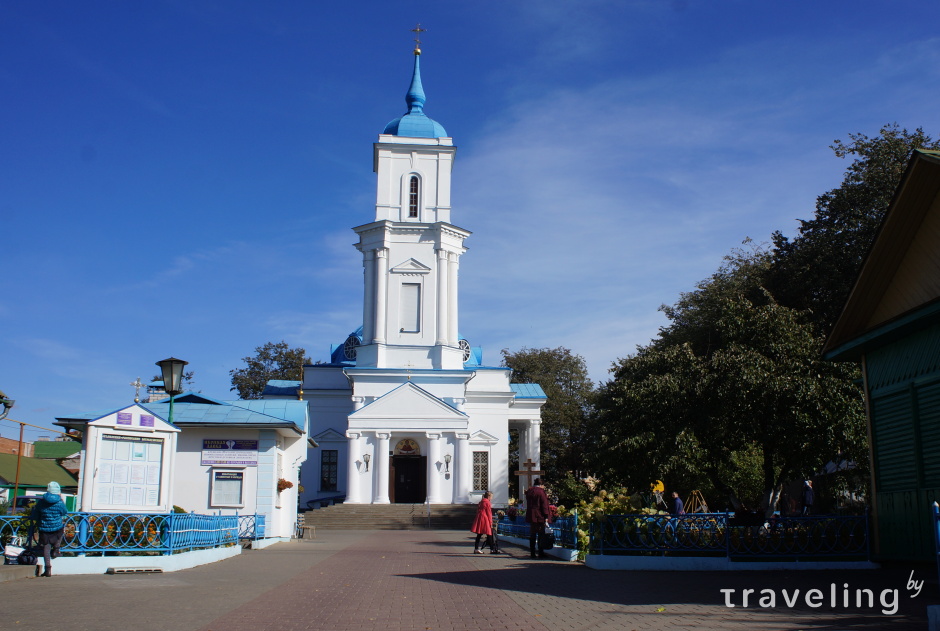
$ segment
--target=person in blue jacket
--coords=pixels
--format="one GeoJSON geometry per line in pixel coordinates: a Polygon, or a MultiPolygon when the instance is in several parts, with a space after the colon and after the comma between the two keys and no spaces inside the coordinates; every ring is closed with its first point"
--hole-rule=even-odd
{"type": "Polygon", "coordinates": [[[677,491],[673,491],[671,504],[669,512],[673,515],[685,515],[684,505],[682,499],[677,491]]]}
{"type": "Polygon", "coordinates": [[[39,535],[39,545],[43,547],[44,571],[41,576],[48,577],[52,576],[51,565],[51,560],[58,557],[64,534],[64,518],[68,513],[60,494],[61,490],[59,483],[52,481],[47,486],[47,491],[35,504],[30,515],[36,524],[39,535]]]}

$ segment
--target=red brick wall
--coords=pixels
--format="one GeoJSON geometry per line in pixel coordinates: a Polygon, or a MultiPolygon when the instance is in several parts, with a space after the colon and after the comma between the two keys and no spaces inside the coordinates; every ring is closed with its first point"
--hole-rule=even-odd
{"type": "MultiPolygon", "coordinates": [[[[19,441],[12,439],[0,437],[0,453],[16,454],[19,446],[19,441]]],[[[32,457],[33,453],[33,444],[24,441],[23,446],[23,456],[32,457]]]]}

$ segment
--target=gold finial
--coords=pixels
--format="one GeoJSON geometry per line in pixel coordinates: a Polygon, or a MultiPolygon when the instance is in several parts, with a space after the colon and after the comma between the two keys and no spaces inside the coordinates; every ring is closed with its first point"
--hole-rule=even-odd
{"type": "Polygon", "coordinates": [[[427,29],[422,29],[420,23],[417,23],[415,28],[410,30],[416,34],[414,40],[416,44],[415,46],[414,53],[416,55],[421,55],[420,43],[420,34],[427,31],[427,29]]]}

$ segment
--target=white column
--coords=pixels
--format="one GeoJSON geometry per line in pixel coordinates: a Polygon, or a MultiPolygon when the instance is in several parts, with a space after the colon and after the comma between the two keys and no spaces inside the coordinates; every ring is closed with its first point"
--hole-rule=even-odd
{"type": "Polygon", "coordinates": [[[375,300],[376,296],[375,281],[375,252],[370,250],[364,253],[364,297],[363,320],[363,344],[371,344],[374,338],[375,332],[375,300]]]}
{"type": "Polygon", "coordinates": [[[447,293],[448,341],[449,345],[457,347],[458,341],[458,267],[459,257],[457,253],[452,252],[450,255],[450,260],[448,268],[449,278],[447,293]]]}
{"type": "Polygon", "coordinates": [[[375,330],[373,339],[375,343],[385,343],[387,308],[388,257],[388,251],[385,247],[376,250],[375,311],[375,330]]]}
{"type": "Polygon", "coordinates": [[[529,442],[529,436],[528,427],[521,427],[518,431],[519,461],[520,469],[522,469],[521,465],[530,457],[529,442]]]}
{"type": "Polygon", "coordinates": [[[470,503],[470,493],[472,490],[472,458],[469,441],[469,434],[464,434],[456,433],[457,443],[457,448],[456,461],[454,464],[456,468],[456,495],[454,499],[454,503],[470,503]]]}
{"type": "Polygon", "coordinates": [[[374,475],[375,484],[374,493],[374,504],[389,504],[389,470],[390,466],[389,457],[389,451],[390,433],[376,433],[377,441],[376,453],[373,460],[375,464],[374,475]]]}
{"type": "Polygon", "coordinates": [[[432,504],[441,503],[440,492],[440,479],[444,472],[438,469],[438,463],[442,462],[441,455],[441,444],[440,442],[441,434],[429,433],[425,433],[428,440],[427,463],[427,490],[428,502],[432,504]]]}
{"type": "Polygon", "coordinates": [[[347,491],[345,503],[354,504],[362,503],[359,475],[359,470],[357,466],[357,461],[360,457],[360,434],[355,432],[347,432],[348,445],[347,468],[347,482],[346,480],[347,491]]]}
{"type": "Polygon", "coordinates": [[[529,457],[534,461],[536,470],[540,470],[540,430],[541,420],[530,420],[529,423],[528,439],[529,443],[529,457]]]}
{"type": "Polygon", "coordinates": [[[438,265],[437,274],[437,297],[436,304],[437,318],[436,345],[445,345],[448,341],[448,321],[447,317],[448,311],[447,307],[448,303],[448,253],[442,249],[437,249],[437,256],[438,265]]]}

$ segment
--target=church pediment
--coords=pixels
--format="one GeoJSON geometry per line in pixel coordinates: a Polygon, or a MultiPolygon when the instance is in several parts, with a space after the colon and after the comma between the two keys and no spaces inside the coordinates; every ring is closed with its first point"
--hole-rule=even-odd
{"type": "Polygon", "coordinates": [[[415,259],[412,258],[391,268],[390,272],[392,273],[410,275],[423,275],[431,272],[431,268],[421,263],[415,259]]]}
{"type": "Polygon", "coordinates": [[[420,430],[454,430],[467,428],[469,417],[437,397],[410,382],[409,381],[348,416],[350,430],[361,429],[420,430]]]}
{"type": "Polygon", "coordinates": [[[469,442],[472,444],[484,444],[491,445],[499,442],[498,438],[488,433],[481,430],[476,432],[470,436],[469,442]]]}
{"type": "Polygon", "coordinates": [[[317,443],[332,442],[345,442],[346,438],[344,434],[337,431],[329,427],[328,429],[312,437],[317,443]]]}

